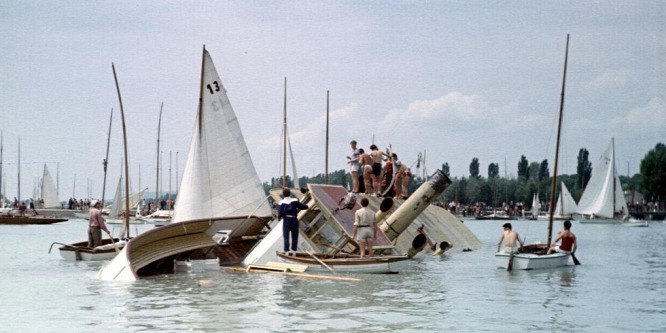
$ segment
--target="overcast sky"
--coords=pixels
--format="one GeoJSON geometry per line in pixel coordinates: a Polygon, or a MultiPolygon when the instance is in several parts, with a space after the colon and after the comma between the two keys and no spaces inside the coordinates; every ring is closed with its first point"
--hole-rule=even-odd
{"type": "Polygon", "coordinates": [[[283,110],[284,78],[288,77],[288,121],[298,174],[310,176],[325,172],[326,91],[330,90],[330,131],[329,172],[345,168],[352,138],[366,150],[373,140],[382,150],[389,145],[414,172],[418,153],[426,151],[428,174],[448,162],[453,176],[468,176],[471,159],[478,157],[485,178],[489,163],[499,163],[501,175],[515,176],[521,154],[531,162],[548,159],[553,171],[557,113],[559,109],[566,36],[571,34],[565,98],[560,173],[574,174],[578,149],[586,147],[594,164],[614,136],[619,173],[637,173],[642,157],[659,142],[666,142],[666,3],[662,1],[234,1],[6,1],[0,2],[0,129],[3,133],[3,178],[9,198],[17,196],[18,143],[21,139],[21,198],[30,198],[45,164],[59,181],[60,199],[88,196],[101,197],[103,178],[102,160],[105,154],[110,112],[114,108],[106,198],[112,197],[120,173],[122,153],[122,127],[111,63],[115,63],[125,111],[132,187],[155,188],[156,144],[160,104],[164,103],[161,138],[163,189],[176,188],[176,169],[182,172],[197,108],[202,48],[206,44],[227,91],[262,182],[280,174],[280,151],[283,110]]]}

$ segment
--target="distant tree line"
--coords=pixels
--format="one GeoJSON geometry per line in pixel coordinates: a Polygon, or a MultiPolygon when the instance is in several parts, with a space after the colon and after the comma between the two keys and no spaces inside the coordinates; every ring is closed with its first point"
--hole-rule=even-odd
{"type": "MultiPolygon", "coordinates": [[[[523,202],[530,205],[534,193],[539,193],[539,199],[546,202],[550,201],[552,179],[547,158],[540,162],[529,162],[526,156],[522,155],[517,164],[517,178],[500,178],[500,168],[498,163],[489,163],[486,179],[480,173],[480,164],[478,158],[473,158],[469,166],[469,177],[453,178],[451,184],[438,199],[442,201],[455,201],[464,205],[481,202],[494,206],[498,206],[505,202],[523,202]]],[[[631,189],[642,193],[647,200],[662,201],[666,200],[666,145],[658,143],[655,148],[649,151],[640,162],[640,172],[629,177],[625,175],[618,175],[624,190],[631,189]]],[[[592,164],[589,160],[589,153],[587,149],[581,148],[578,153],[576,174],[570,175],[558,174],[556,197],[560,192],[560,182],[564,182],[574,198],[579,200],[591,176],[593,168],[592,164]]],[[[345,170],[338,170],[329,174],[329,185],[340,185],[346,188],[351,182],[351,175],[345,170]]],[[[300,187],[305,187],[307,183],[325,184],[325,174],[319,174],[313,177],[299,177],[300,187]]],[[[268,193],[269,188],[282,187],[282,176],[263,183],[264,190],[268,193]]],[[[408,188],[411,194],[425,181],[420,175],[414,175],[408,188]]],[[[443,163],[441,167],[442,172],[450,176],[450,168],[448,163],[443,163]]],[[[287,175],[287,187],[293,187],[293,179],[287,175]]]]}

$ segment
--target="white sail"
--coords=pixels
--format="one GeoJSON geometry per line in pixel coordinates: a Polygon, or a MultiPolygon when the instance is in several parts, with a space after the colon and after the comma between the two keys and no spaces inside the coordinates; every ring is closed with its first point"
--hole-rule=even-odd
{"type": "Polygon", "coordinates": [[[607,149],[601,156],[592,172],[591,178],[587,185],[579,202],[576,213],[586,215],[593,215],[611,219],[621,210],[626,214],[628,211],[626,202],[615,166],[614,139],[612,139],[607,149]]]}
{"type": "Polygon", "coordinates": [[[201,102],[195,122],[193,133],[173,216],[172,223],[206,218],[250,215],[271,216],[271,208],[265,198],[261,182],[255,170],[238,122],[223,85],[208,52],[204,51],[202,71],[201,94],[201,102]]]}
{"type": "Polygon", "coordinates": [[[577,204],[568,190],[564,182],[561,182],[561,191],[558,197],[556,204],[556,208],[554,214],[556,216],[562,217],[569,216],[576,212],[577,208],[577,204]]]}
{"type": "Polygon", "coordinates": [[[288,141],[288,145],[290,156],[292,166],[293,180],[293,187],[297,189],[300,189],[300,184],[298,178],[295,161],[293,154],[293,150],[292,150],[290,141],[289,137],[287,137],[288,141]]]}
{"type": "Polygon", "coordinates": [[[115,218],[119,215],[123,208],[122,195],[122,177],[120,177],[118,183],[114,197],[109,213],[109,217],[111,218],[115,218]]]}
{"type": "Polygon", "coordinates": [[[533,217],[537,217],[539,212],[539,206],[538,193],[535,193],[533,197],[532,207],[531,208],[531,212],[533,217]]]}
{"type": "Polygon", "coordinates": [[[56,187],[52,177],[49,172],[46,164],[44,164],[44,168],[41,193],[42,193],[42,199],[44,203],[44,208],[60,208],[61,206],[56,187]]]}

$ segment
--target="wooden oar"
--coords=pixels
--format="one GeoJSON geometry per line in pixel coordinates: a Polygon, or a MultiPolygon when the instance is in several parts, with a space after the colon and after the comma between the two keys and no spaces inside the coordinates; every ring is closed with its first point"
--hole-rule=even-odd
{"type": "Polygon", "coordinates": [[[577,258],[575,257],[574,253],[570,253],[573,261],[575,265],[581,265],[581,264],[577,258]]]}
{"type": "Polygon", "coordinates": [[[334,274],[337,275],[338,275],[338,273],[328,265],[321,260],[312,253],[306,250],[303,251],[305,252],[321,264],[334,274]]]}
{"type": "Polygon", "coordinates": [[[116,253],[119,253],[120,252],[119,249],[115,243],[114,239],[113,238],[110,234],[111,233],[106,232],[110,239],[114,247],[116,253]]]}

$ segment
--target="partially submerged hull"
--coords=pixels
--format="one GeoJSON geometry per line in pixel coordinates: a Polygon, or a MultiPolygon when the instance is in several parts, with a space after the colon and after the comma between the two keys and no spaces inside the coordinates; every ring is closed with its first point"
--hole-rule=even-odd
{"type": "Polygon", "coordinates": [[[328,268],[320,263],[322,262],[329,266],[334,271],[340,273],[398,273],[406,268],[409,263],[409,257],[401,255],[375,256],[362,258],[357,255],[346,255],[344,254],[330,255],[319,253],[314,254],[296,253],[292,255],[288,255],[282,252],[276,254],[283,262],[303,264],[308,266],[307,271],[324,272],[331,272],[328,268]],[[317,259],[313,258],[314,255],[317,259]]]}
{"type": "MultiPolygon", "coordinates": [[[[173,273],[174,267],[174,261],[190,259],[214,259],[219,257],[222,262],[221,251],[213,238],[219,230],[235,230],[236,236],[255,235],[264,227],[263,219],[258,217],[230,217],[228,218],[208,219],[174,223],[149,230],[132,239],[115,258],[99,271],[97,277],[103,280],[121,280],[130,281],[137,280],[144,276],[169,273],[173,273]]],[[[235,249],[242,252],[241,247],[235,249]]]]}

